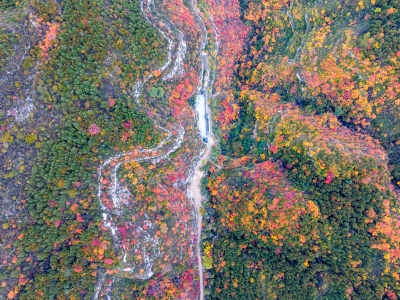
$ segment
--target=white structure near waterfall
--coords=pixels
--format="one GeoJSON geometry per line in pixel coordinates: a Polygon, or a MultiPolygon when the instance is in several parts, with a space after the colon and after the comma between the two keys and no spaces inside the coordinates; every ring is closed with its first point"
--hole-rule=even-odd
{"type": "MultiPolygon", "coordinates": [[[[196,97],[196,107],[195,105],[197,116],[197,121],[200,134],[201,138],[202,138],[203,142],[208,143],[208,137],[210,129],[209,126],[209,115],[207,101],[207,84],[205,84],[201,90],[201,91],[196,97]]],[[[207,67],[207,57],[208,53],[204,51],[203,56],[203,65],[207,67]]]]}
{"type": "Polygon", "coordinates": [[[206,144],[208,141],[209,124],[207,108],[206,97],[202,90],[202,92],[196,96],[196,103],[197,121],[200,134],[201,137],[206,144]]]}

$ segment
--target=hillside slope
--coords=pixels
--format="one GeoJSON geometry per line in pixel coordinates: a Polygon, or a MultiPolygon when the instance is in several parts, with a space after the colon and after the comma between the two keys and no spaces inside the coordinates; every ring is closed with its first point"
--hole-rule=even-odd
{"type": "Polygon", "coordinates": [[[398,198],[398,156],[399,86],[398,17],[399,1],[244,1],[239,2],[242,23],[251,27],[231,77],[230,96],[219,101],[229,105],[216,107],[216,114],[229,115],[228,123],[216,117],[221,148],[215,149],[214,164],[210,163],[204,186],[209,192],[209,202],[205,204],[204,257],[208,257],[206,293],[210,299],[262,299],[395,299],[399,292],[399,260],[400,222],[398,198]]]}

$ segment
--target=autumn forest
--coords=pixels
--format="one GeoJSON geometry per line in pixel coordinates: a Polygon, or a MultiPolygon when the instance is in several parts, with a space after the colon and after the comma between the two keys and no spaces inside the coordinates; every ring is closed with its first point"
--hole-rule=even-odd
{"type": "Polygon", "coordinates": [[[328,299],[399,299],[400,289],[400,2],[395,0],[7,0],[1,0],[0,8],[0,299],[328,299]]]}

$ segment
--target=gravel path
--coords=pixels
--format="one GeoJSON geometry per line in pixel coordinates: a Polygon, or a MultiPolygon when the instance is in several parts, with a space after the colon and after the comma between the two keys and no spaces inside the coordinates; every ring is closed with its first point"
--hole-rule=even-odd
{"type": "Polygon", "coordinates": [[[190,191],[193,197],[197,212],[198,217],[197,220],[197,230],[196,235],[197,239],[196,243],[196,249],[199,265],[200,289],[200,299],[204,299],[203,268],[200,246],[201,239],[202,223],[202,214],[200,213],[200,209],[202,205],[201,180],[205,173],[200,169],[205,165],[204,162],[207,162],[209,157],[211,153],[211,149],[213,144],[213,140],[210,135],[206,150],[196,166],[193,178],[189,187],[189,191],[190,191]]]}

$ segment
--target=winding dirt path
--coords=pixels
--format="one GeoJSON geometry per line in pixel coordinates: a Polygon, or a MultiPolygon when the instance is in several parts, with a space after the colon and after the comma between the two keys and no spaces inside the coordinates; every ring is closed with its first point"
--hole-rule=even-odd
{"type": "MultiPolygon", "coordinates": [[[[196,239],[196,251],[198,263],[200,285],[199,286],[199,293],[200,291],[199,299],[204,300],[204,291],[203,268],[200,245],[201,241],[202,223],[202,217],[201,210],[203,197],[201,191],[201,180],[205,173],[201,170],[205,165],[209,159],[214,142],[212,134],[212,116],[207,102],[206,104],[206,111],[209,116],[209,131],[207,137],[208,141],[206,147],[200,155],[193,172],[193,176],[188,187],[188,195],[193,201],[196,211],[197,218],[196,239]]],[[[191,3],[202,31],[202,40],[199,54],[202,56],[202,65],[200,77],[200,83],[196,91],[199,95],[203,90],[207,96],[209,90],[211,92],[215,77],[210,81],[210,69],[208,63],[208,59],[204,61],[203,53],[207,44],[207,36],[208,38],[207,30],[201,17],[197,5],[194,0],[191,3]],[[205,70],[205,76],[202,75],[205,70]]],[[[215,34],[214,57],[214,67],[215,73],[217,68],[216,63],[216,58],[219,52],[220,37],[218,29],[211,14],[210,19],[215,34]]],[[[213,99],[216,95],[210,95],[209,99],[213,99]]]]}
{"type": "Polygon", "coordinates": [[[196,247],[197,257],[199,265],[200,289],[200,299],[204,299],[204,292],[203,271],[203,267],[200,248],[202,225],[202,215],[200,211],[202,204],[201,181],[204,175],[204,173],[201,169],[205,164],[208,160],[211,153],[213,142],[211,135],[206,149],[195,167],[195,171],[190,185],[188,189],[193,198],[197,213],[198,217],[197,218],[196,247]]]}
{"type": "MultiPolygon", "coordinates": [[[[154,165],[161,161],[168,160],[170,155],[180,148],[182,144],[185,131],[181,124],[177,124],[173,126],[165,124],[162,126],[153,120],[157,128],[167,134],[167,135],[156,148],[136,150],[123,153],[119,153],[111,157],[101,164],[97,173],[98,182],[97,197],[101,207],[102,213],[103,223],[109,230],[115,244],[119,245],[119,237],[116,235],[117,229],[112,217],[110,209],[105,206],[102,200],[103,191],[104,187],[103,182],[110,182],[109,193],[115,210],[119,210],[122,202],[124,202],[129,191],[119,185],[117,178],[117,174],[119,167],[123,164],[134,161],[139,162],[151,161],[154,165]],[[174,138],[172,132],[176,133],[174,138]],[[105,174],[110,170],[110,174],[105,174]]],[[[160,33],[168,43],[167,61],[160,67],[159,71],[167,73],[163,76],[163,80],[168,80],[172,78],[176,75],[182,75],[183,71],[183,60],[186,54],[186,44],[183,33],[177,29],[177,34],[179,42],[174,54],[177,57],[172,65],[172,59],[174,45],[173,38],[171,29],[163,20],[156,17],[155,10],[152,12],[152,6],[155,9],[154,0],[140,0],[140,9],[147,22],[157,28],[160,33]]],[[[137,82],[132,90],[132,94],[140,108],[146,110],[150,110],[151,108],[144,107],[139,101],[143,88],[149,79],[153,77],[152,73],[142,81],[137,82]]],[[[149,278],[153,275],[152,268],[154,258],[144,257],[146,264],[146,269],[144,274],[132,274],[132,277],[144,280],[149,278]]],[[[100,277],[96,285],[95,292],[92,299],[98,299],[101,290],[104,284],[106,274],[106,270],[100,277]]],[[[144,237],[146,243],[151,242],[151,244],[158,245],[158,241],[146,233],[144,237]]],[[[126,262],[127,250],[122,243],[123,258],[123,262],[126,262]]],[[[133,269],[129,267],[125,267],[119,271],[133,273],[133,269]]],[[[139,227],[138,229],[145,233],[143,229],[139,227]]]]}
{"type": "MultiPolygon", "coordinates": [[[[181,124],[174,125],[168,124],[159,124],[154,120],[157,128],[167,134],[166,138],[155,148],[138,150],[117,154],[103,162],[97,173],[99,183],[97,193],[97,197],[102,209],[103,224],[108,228],[116,245],[120,244],[116,233],[117,229],[114,223],[110,209],[106,207],[102,201],[102,195],[108,191],[114,207],[114,211],[118,211],[125,200],[128,191],[119,185],[117,178],[118,169],[122,164],[132,161],[140,162],[149,161],[153,163],[168,160],[170,155],[181,147],[185,131],[181,124]],[[109,182],[110,186],[106,190],[102,182],[109,182]]],[[[147,22],[155,27],[168,43],[167,61],[158,69],[163,73],[162,80],[169,80],[175,76],[183,74],[183,62],[187,49],[183,33],[176,27],[174,32],[161,16],[157,16],[154,0],[140,0],[140,9],[147,22]],[[177,45],[174,41],[175,37],[178,41],[177,45]]],[[[193,164],[192,175],[187,190],[190,200],[192,200],[197,226],[195,235],[196,249],[198,264],[200,284],[199,293],[200,299],[204,299],[203,269],[200,246],[202,225],[202,217],[200,210],[202,205],[201,180],[204,175],[201,169],[208,160],[212,149],[213,141],[210,131],[208,138],[208,143],[193,164]]],[[[207,31],[196,4],[195,0],[191,0],[191,5],[202,31],[202,38],[199,55],[203,54],[207,41],[207,31]]],[[[145,280],[153,276],[152,267],[154,258],[147,257],[146,270],[143,274],[133,274],[134,270],[130,267],[121,268],[120,271],[128,272],[135,278],[145,280]]],[[[132,95],[140,107],[145,110],[152,110],[144,106],[139,102],[144,86],[153,75],[152,73],[141,81],[137,82],[132,90],[132,95]]],[[[206,90],[213,84],[209,82],[209,66],[202,63],[201,76],[197,91],[206,90]],[[207,71],[203,82],[203,70],[207,71]]],[[[92,299],[98,299],[100,292],[104,285],[106,271],[100,277],[96,286],[95,293],[92,299]]],[[[219,43],[219,36],[215,24],[211,18],[216,34],[216,49],[218,53],[219,43]]],[[[158,241],[149,236],[145,236],[146,241],[153,245],[158,245],[158,241]]],[[[126,262],[127,251],[122,244],[123,262],[126,262]]],[[[110,283],[106,290],[112,287],[110,283]]],[[[110,298],[107,292],[106,297],[110,298]]]]}

